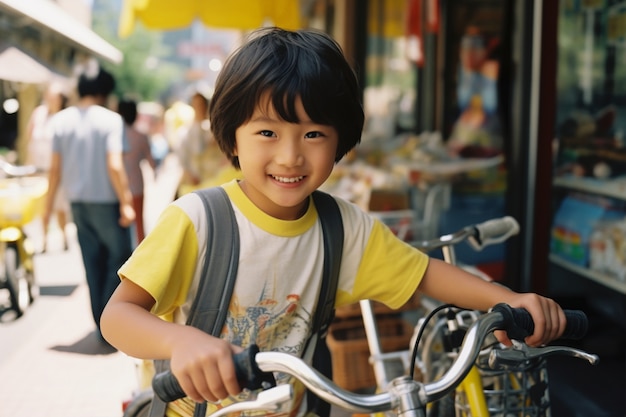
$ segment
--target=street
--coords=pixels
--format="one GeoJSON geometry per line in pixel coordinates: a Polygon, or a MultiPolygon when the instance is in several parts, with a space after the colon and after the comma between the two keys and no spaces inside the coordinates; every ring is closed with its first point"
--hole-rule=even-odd
{"type": "MultiPolygon", "coordinates": [[[[48,251],[35,257],[36,280],[40,289],[40,295],[22,317],[16,320],[12,313],[0,308],[0,379],[3,388],[0,392],[0,417],[118,417],[122,415],[122,402],[129,398],[138,385],[134,359],[103,345],[98,341],[89,305],[89,298],[75,229],[72,223],[66,230],[70,244],[69,251],[63,251],[59,228],[50,232],[48,251]]],[[[179,176],[179,167],[171,154],[166,160],[155,182],[151,173],[146,175],[145,206],[146,231],[150,230],[163,208],[172,199],[179,176]]],[[[41,223],[36,221],[25,227],[37,248],[41,248],[41,223]]],[[[4,289],[0,293],[0,306],[5,305],[7,294],[4,289]]]]}

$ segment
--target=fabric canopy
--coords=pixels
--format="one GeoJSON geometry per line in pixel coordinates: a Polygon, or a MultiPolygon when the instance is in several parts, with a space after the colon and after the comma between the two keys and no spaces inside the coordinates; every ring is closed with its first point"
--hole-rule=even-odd
{"type": "Polygon", "coordinates": [[[37,84],[48,82],[51,78],[53,74],[51,70],[31,56],[14,46],[0,46],[0,80],[37,84]]]}
{"type": "Polygon", "coordinates": [[[124,0],[119,25],[119,36],[123,38],[131,34],[136,21],[140,21],[146,27],[152,29],[170,30],[184,28],[190,25],[195,19],[199,19],[207,26],[215,28],[250,30],[270,24],[288,29],[300,29],[300,16],[299,1],[294,0],[178,0],[174,2],[170,0],[124,0]]]}
{"type": "Polygon", "coordinates": [[[34,0],[0,0],[0,14],[4,16],[4,12],[9,15],[8,19],[14,19],[19,22],[18,28],[22,25],[26,27],[45,27],[64,39],[66,43],[75,44],[79,49],[87,51],[90,55],[94,55],[116,64],[122,63],[123,57],[122,52],[106,41],[71,15],[54,1],[34,0]]]}

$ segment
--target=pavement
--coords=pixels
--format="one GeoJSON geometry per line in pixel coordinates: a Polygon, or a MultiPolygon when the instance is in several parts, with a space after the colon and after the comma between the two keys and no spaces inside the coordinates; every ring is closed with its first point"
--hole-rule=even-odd
{"type": "MultiPolygon", "coordinates": [[[[36,279],[41,293],[23,316],[17,319],[7,312],[0,317],[0,417],[122,417],[122,404],[131,397],[139,384],[135,360],[99,341],[90,311],[88,292],[74,225],[70,224],[66,229],[69,239],[69,250],[64,252],[59,228],[51,232],[48,251],[35,257],[36,279]]],[[[169,156],[156,180],[146,169],[145,212],[146,229],[149,231],[161,211],[173,196],[180,172],[175,160],[169,156]]],[[[25,228],[37,247],[42,247],[41,224],[34,222],[25,228]]],[[[0,295],[0,306],[7,298],[3,289],[0,295]]]]}

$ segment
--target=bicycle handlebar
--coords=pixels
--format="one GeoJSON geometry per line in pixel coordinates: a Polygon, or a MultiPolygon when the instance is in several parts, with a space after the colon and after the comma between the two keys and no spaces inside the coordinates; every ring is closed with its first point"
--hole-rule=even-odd
{"type": "MultiPolygon", "coordinates": [[[[258,352],[258,347],[252,346],[243,352],[234,356],[236,373],[241,386],[250,389],[266,388],[276,385],[271,372],[284,372],[297,378],[309,389],[321,398],[334,405],[356,412],[375,412],[386,411],[399,406],[389,392],[371,395],[356,394],[341,388],[298,358],[289,354],[277,352],[258,352]]],[[[424,384],[419,389],[424,392],[412,399],[425,404],[441,398],[456,387],[467,374],[476,360],[487,335],[495,330],[505,330],[513,340],[533,333],[534,325],[530,315],[525,309],[514,309],[504,304],[498,304],[477,319],[467,331],[463,344],[456,359],[448,371],[439,380],[424,384]]],[[[173,374],[169,370],[156,375],[153,381],[153,389],[160,398],[167,402],[186,396],[173,374]]],[[[583,311],[565,310],[567,325],[563,338],[583,338],[588,328],[587,318],[583,311]]],[[[401,377],[394,380],[391,384],[406,384],[409,377],[401,377]]],[[[597,356],[587,354],[586,359],[593,363],[597,362],[597,356]]],[[[554,348],[549,353],[554,354],[554,348]]],[[[534,356],[541,356],[538,352],[534,356]]],[[[411,384],[417,383],[411,380],[411,384]]]]}
{"type": "Polygon", "coordinates": [[[416,248],[428,251],[454,245],[466,240],[472,245],[475,250],[481,250],[487,246],[504,242],[508,238],[519,233],[520,228],[518,222],[512,216],[506,216],[501,218],[491,219],[481,223],[464,227],[458,231],[427,240],[409,242],[416,248]]]}
{"type": "Polygon", "coordinates": [[[480,250],[486,246],[503,242],[511,236],[518,234],[520,230],[518,222],[512,216],[506,216],[501,218],[489,220],[474,226],[476,233],[469,237],[469,241],[476,250],[480,250]]]}

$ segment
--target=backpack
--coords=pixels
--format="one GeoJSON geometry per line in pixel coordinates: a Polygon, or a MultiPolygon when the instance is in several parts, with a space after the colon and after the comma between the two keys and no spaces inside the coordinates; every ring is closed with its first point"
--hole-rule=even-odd
{"type": "MultiPolygon", "coordinates": [[[[239,233],[232,206],[223,187],[211,187],[194,192],[201,197],[207,214],[207,231],[209,238],[207,245],[204,264],[197,294],[192,304],[187,324],[199,328],[212,335],[219,337],[225,322],[236,278],[239,258],[239,233]],[[207,276],[211,276],[215,278],[208,281],[207,276]]],[[[344,239],[343,225],[338,205],[332,196],[320,191],[314,191],[313,198],[323,230],[324,252],[323,279],[313,320],[311,336],[304,351],[306,351],[310,343],[316,343],[312,361],[313,367],[332,380],[331,356],[325,340],[328,328],[334,317],[334,307],[344,239]]],[[[307,400],[308,409],[321,417],[327,417],[330,413],[330,404],[309,393],[307,400]]],[[[166,405],[158,396],[153,395],[149,417],[164,417],[166,405]]],[[[155,369],[157,374],[169,368],[169,361],[155,361],[155,369]]],[[[193,417],[204,416],[206,412],[206,403],[196,405],[193,417]]]]}

